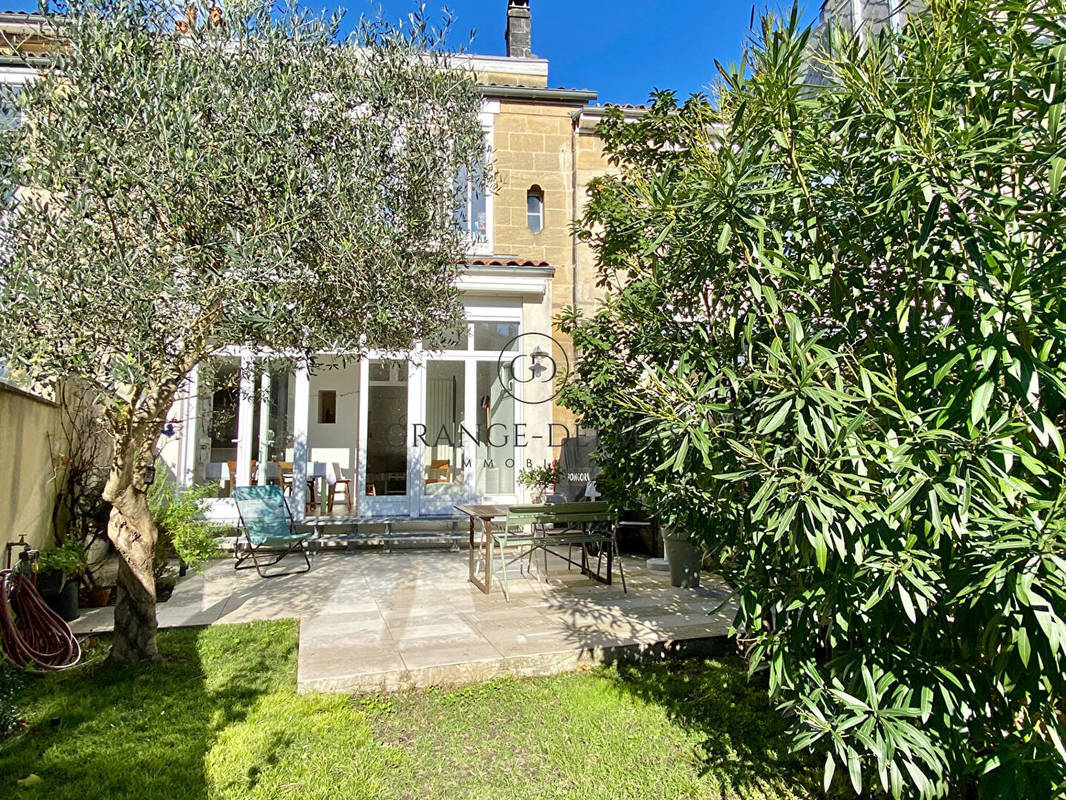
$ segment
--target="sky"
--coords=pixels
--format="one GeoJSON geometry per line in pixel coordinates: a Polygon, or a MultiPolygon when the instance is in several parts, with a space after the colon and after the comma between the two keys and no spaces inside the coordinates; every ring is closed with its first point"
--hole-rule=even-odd
{"type": "MultiPolygon", "coordinates": [[[[549,60],[549,85],[599,91],[599,102],[641,104],[654,89],[673,89],[682,97],[708,88],[716,79],[715,59],[725,64],[737,62],[749,33],[753,0],[531,0],[533,54],[549,60]]],[[[471,30],[476,34],[471,51],[488,55],[505,55],[506,0],[427,0],[427,11],[437,14],[445,5],[458,17],[452,36],[457,43],[467,44],[471,30]]],[[[401,20],[415,7],[415,0],[302,0],[310,8],[345,7],[352,20],[380,9],[389,20],[401,20]]],[[[820,0],[800,0],[806,23],[816,18],[820,0]]],[[[36,11],[36,0],[7,0],[9,10],[36,11]]],[[[771,0],[770,7],[780,8],[786,0],[771,0]]],[[[759,11],[767,7],[767,0],[758,0],[759,11]]]]}

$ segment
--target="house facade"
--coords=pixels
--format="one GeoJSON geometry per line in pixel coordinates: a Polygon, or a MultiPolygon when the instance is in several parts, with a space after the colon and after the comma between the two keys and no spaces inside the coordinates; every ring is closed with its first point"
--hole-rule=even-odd
{"type": "Polygon", "coordinates": [[[549,87],[549,62],[533,55],[529,0],[501,0],[501,23],[506,11],[506,56],[457,56],[458,63],[473,71],[483,94],[481,120],[494,179],[492,191],[482,194],[470,187],[456,219],[469,233],[470,248],[459,281],[467,322],[444,342],[425,342],[406,353],[373,352],[362,358],[324,352],[313,371],[297,371],[250,351],[224,350],[195,371],[160,440],[159,454],[182,485],[216,485],[219,491],[208,512],[219,521],[235,519],[232,486],[279,483],[288,490],[293,511],[339,524],[379,518],[439,518],[453,516],[455,504],[475,502],[514,503],[531,499],[518,480],[523,468],[559,461],[565,474],[557,490],[573,499],[584,497],[591,476],[593,437],[578,429],[573,416],[555,402],[555,391],[575,357],[569,342],[553,326],[553,316],[566,306],[590,307],[596,300],[594,257],[571,233],[572,223],[580,217],[587,182],[607,168],[595,127],[603,113],[594,91],[549,87]]]}

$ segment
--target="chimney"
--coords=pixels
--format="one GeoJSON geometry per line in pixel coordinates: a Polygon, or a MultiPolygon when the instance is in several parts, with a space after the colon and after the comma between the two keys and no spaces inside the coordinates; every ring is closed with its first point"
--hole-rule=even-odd
{"type": "Polygon", "coordinates": [[[511,58],[531,58],[531,16],[529,0],[508,0],[507,25],[505,36],[507,47],[507,56],[511,58]]]}

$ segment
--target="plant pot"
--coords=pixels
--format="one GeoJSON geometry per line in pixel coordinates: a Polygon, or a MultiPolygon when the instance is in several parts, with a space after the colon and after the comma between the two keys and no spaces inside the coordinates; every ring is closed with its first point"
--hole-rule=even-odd
{"type": "Polygon", "coordinates": [[[97,587],[89,590],[86,594],[88,606],[94,608],[100,608],[108,606],[110,604],[113,591],[113,587],[97,587]]]}
{"type": "Polygon", "coordinates": [[[36,575],[36,588],[41,595],[46,598],[53,596],[59,595],[63,590],[68,581],[66,576],[63,572],[54,569],[40,572],[36,575]]]}
{"type": "Polygon", "coordinates": [[[78,582],[68,579],[60,592],[52,594],[42,595],[50,608],[68,622],[78,619],[79,615],[78,608],[78,595],[79,591],[78,582]]]}
{"type": "Polygon", "coordinates": [[[700,571],[702,563],[702,549],[688,538],[679,538],[664,536],[664,542],[666,558],[669,563],[672,586],[680,588],[694,588],[700,586],[700,571]]]}

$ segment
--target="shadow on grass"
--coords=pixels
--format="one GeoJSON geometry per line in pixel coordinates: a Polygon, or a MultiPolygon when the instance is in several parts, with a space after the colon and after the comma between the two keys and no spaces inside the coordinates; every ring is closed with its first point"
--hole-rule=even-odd
{"type": "Polygon", "coordinates": [[[748,678],[746,666],[725,640],[709,644],[713,656],[702,657],[670,652],[621,653],[609,659],[609,670],[618,690],[665,709],[671,720],[693,737],[697,744],[695,754],[702,775],[714,774],[719,782],[726,783],[723,797],[749,797],[749,792],[776,797],[787,787],[787,797],[821,797],[821,769],[824,757],[791,752],[791,737],[785,733],[786,719],[773,708],[764,679],[748,678]]]}
{"type": "Polygon", "coordinates": [[[244,720],[258,697],[295,682],[296,625],[275,624],[169,631],[159,637],[162,664],[114,670],[103,665],[107,643],[102,641],[88,652],[87,663],[73,670],[32,680],[21,701],[30,726],[20,733],[0,742],[0,797],[87,800],[94,797],[181,800],[208,798],[210,791],[204,769],[205,756],[224,727],[244,720]],[[32,775],[31,783],[17,783],[32,775]]]}

